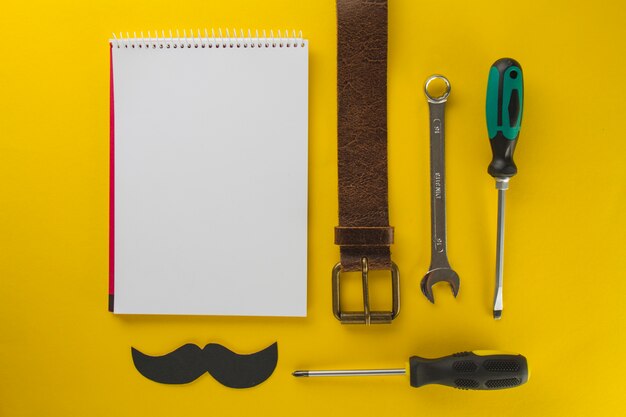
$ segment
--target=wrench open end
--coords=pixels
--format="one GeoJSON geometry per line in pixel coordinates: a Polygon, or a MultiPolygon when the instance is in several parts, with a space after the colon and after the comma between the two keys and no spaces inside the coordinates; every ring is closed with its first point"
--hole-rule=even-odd
{"type": "Polygon", "coordinates": [[[450,285],[454,298],[458,295],[460,284],[460,279],[457,273],[453,270],[449,268],[440,268],[431,270],[425,275],[421,282],[421,289],[423,293],[428,299],[432,303],[434,304],[434,296],[432,290],[433,286],[440,282],[446,282],[450,285]]]}

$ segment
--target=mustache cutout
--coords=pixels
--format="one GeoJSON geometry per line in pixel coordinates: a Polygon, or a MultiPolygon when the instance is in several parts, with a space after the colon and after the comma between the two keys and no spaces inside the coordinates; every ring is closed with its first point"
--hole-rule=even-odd
{"type": "Polygon", "coordinates": [[[186,344],[175,350],[163,356],[149,356],[131,347],[132,356],[135,367],[144,377],[156,382],[166,384],[184,384],[192,382],[207,372],[220,383],[231,388],[247,388],[255,386],[269,378],[276,367],[278,356],[277,341],[261,351],[247,355],[238,354],[219,344],[214,343],[208,344],[202,349],[194,344],[186,344]]]}

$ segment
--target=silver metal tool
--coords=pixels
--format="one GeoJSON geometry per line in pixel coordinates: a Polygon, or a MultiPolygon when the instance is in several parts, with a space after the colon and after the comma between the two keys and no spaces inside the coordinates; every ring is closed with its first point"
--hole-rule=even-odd
{"type": "Polygon", "coordinates": [[[504,239],[505,217],[505,192],[509,187],[509,178],[500,178],[496,180],[496,188],[498,192],[497,231],[496,269],[496,283],[494,297],[493,315],[496,320],[501,318],[503,307],[503,279],[504,257],[504,239]]]}
{"type": "Polygon", "coordinates": [[[338,370],[298,370],[293,372],[292,375],[296,377],[327,377],[350,376],[388,376],[405,375],[407,372],[405,368],[390,368],[388,369],[360,369],[338,370]]]}
{"type": "Polygon", "coordinates": [[[425,94],[429,104],[430,122],[430,171],[431,193],[431,261],[429,270],[421,281],[421,289],[425,296],[434,304],[434,297],[432,291],[432,286],[440,282],[446,282],[450,284],[454,296],[457,296],[460,285],[460,280],[458,275],[450,266],[447,255],[445,191],[445,162],[444,141],[445,137],[444,122],[445,104],[450,93],[451,88],[449,80],[441,75],[433,75],[427,79],[424,89],[425,94]],[[429,93],[429,85],[436,80],[444,81],[446,88],[442,95],[435,97],[429,93]]]}

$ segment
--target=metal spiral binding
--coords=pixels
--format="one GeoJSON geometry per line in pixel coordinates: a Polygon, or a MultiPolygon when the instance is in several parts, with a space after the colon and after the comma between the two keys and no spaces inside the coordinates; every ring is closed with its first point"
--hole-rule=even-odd
{"type": "Polygon", "coordinates": [[[154,31],[155,37],[150,30],[145,38],[143,30],[137,37],[137,32],[124,34],[120,31],[119,36],[114,33],[110,42],[113,47],[120,48],[151,49],[222,48],[274,48],[305,47],[305,41],[302,36],[302,30],[297,33],[293,29],[291,37],[289,31],[285,30],[283,35],[279,29],[276,37],[271,29],[268,37],[265,29],[261,34],[256,29],[254,36],[249,28],[246,34],[242,28],[239,32],[234,28],[231,33],[228,28],[223,32],[221,28],[216,31],[212,28],[210,32],[205,28],[203,32],[198,28],[196,32],[183,29],[182,37],[179,29],[167,32],[162,30],[160,36],[158,31],[154,31]]]}

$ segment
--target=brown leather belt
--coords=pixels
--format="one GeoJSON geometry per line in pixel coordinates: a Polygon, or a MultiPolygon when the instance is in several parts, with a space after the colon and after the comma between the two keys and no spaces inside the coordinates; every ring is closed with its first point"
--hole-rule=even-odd
{"type": "Polygon", "coordinates": [[[333,270],[333,314],[343,323],[390,323],[399,312],[399,275],[397,266],[391,261],[390,246],[393,242],[393,227],[389,226],[388,203],[387,155],[387,0],[337,0],[338,50],[337,60],[338,90],[338,149],[339,225],[335,229],[335,243],[340,246],[340,261],[333,270]],[[390,270],[392,274],[392,311],[370,311],[367,282],[369,270],[390,270]],[[342,312],[340,305],[340,272],[362,271],[364,311],[360,312],[342,312]]]}

